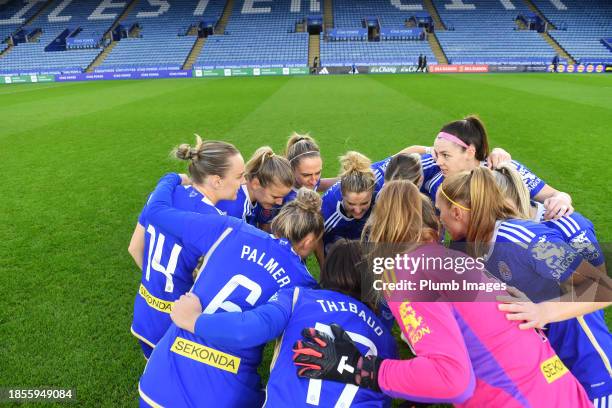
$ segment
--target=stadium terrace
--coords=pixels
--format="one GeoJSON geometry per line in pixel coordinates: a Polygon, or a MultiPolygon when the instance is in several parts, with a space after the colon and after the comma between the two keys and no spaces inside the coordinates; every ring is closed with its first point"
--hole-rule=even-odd
{"type": "Polygon", "coordinates": [[[411,73],[426,71],[434,73],[533,72],[603,73],[612,71],[612,6],[605,0],[450,0],[274,0],[135,0],[120,2],[93,0],[44,1],[6,0],[0,6],[0,83],[192,77],[326,74],[411,73]]]}

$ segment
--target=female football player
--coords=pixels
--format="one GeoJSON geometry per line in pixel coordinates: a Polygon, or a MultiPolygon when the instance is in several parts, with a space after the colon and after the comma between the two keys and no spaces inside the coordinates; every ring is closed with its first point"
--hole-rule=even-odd
{"type": "MultiPolygon", "coordinates": [[[[146,205],[140,216],[129,246],[129,251],[142,272],[141,283],[135,300],[133,321],[131,331],[139,341],[147,359],[152,349],[167,329],[170,323],[169,315],[172,302],[189,290],[193,283],[192,272],[197,262],[197,257],[193,257],[181,250],[181,244],[173,237],[166,234],[147,218],[146,205]]],[[[173,152],[177,158],[189,161],[189,173],[192,184],[175,189],[173,197],[174,206],[179,209],[206,214],[220,214],[220,210],[214,206],[222,199],[235,199],[240,185],[244,180],[244,162],[238,150],[232,145],[224,142],[210,141],[203,142],[197,135],[195,147],[186,144],[181,145],[173,152]]]]}
{"type": "Polygon", "coordinates": [[[390,406],[390,398],[380,393],[334,382],[296,378],[292,357],[292,345],[301,338],[301,332],[304,327],[314,327],[331,335],[337,324],[341,325],[355,342],[362,353],[387,358],[397,358],[395,341],[389,329],[385,327],[370,308],[361,302],[361,276],[365,271],[359,243],[355,241],[339,240],[331,247],[320,275],[320,289],[297,288],[281,290],[269,303],[241,313],[202,314],[202,307],[196,295],[189,293],[176,302],[171,316],[176,325],[218,345],[240,347],[256,347],[282,336],[276,348],[266,392],[266,407],[351,406],[390,406]]]}
{"type": "Polygon", "coordinates": [[[246,183],[242,185],[238,192],[237,198],[218,202],[217,207],[228,215],[243,219],[254,226],[259,226],[270,223],[273,216],[274,206],[280,206],[293,185],[293,173],[290,165],[286,158],[275,154],[269,146],[258,148],[246,165],[245,175],[246,183]]]}
{"type": "MultiPolygon", "coordinates": [[[[335,339],[311,327],[303,332],[305,340],[294,345],[294,359],[301,377],[333,380],[383,392],[393,397],[421,403],[452,403],[456,406],[469,407],[547,406],[570,407],[591,407],[585,391],[555,354],[549,343],[535,330],[519,330],[517,323],[506,320],[498,311],[496,302],[411,302],[390,296],[389,303],[395,317],[417,356],[409,360],[395,360],[363,355],[341,330],[336,330],[335,339]]],[[[370,242],[384,247],[390,243],[405,245],[411,258],[465,258],[465,255],[438,245],[437,224],[424,225],[423,219],[435,219],[432,206],[427,211],[429,215],[422,215],[424,199],[412,183],[405,181],[390,181],[381,191],[367,227],[367,235],[370,242]]],[[[455,272],[437,270],[434,262],[432,270],[423,270],[423,277],[448,274],[455,272]]]]}
{"type": "MultiPolygon", "coordinates": [[[[447,176],[449,177],[463,171],[468,171],[486,164],[489,154],[488,136],[483,122],[477,116],[468,116],[462,120],[451,122],[442,127],[434,142],[435,159],[431,154],[422,155],[422,159],[425,178],[423,188],[424,192],[429,195],[431,199],[435,201],[437,190],[447,176]]],[[[517,161],[512,161],[512,163],[521,176],[533,199],[544,204],[546,211],[545,215],[546,219],[559,218],[564,215],[570,215],[573,211],[571,196],[566,193],[558,191],[547,184],[528,169],[517,161]]]]}
{"type": "Polygon", "coordinates": [[[561,292],[561,283],[565,282],[569,285],[566,290],[576,286],[586,285],[591,288],[594,282],[599,282],[594,300],[604,300],[609,292],[610,280],[602,271],[594,267],[581,257],[575,249],[565,243],[563,236],[556,230],[545,225],[521,218],[514,204],[508,202],[497,185],[491,171],[483,167],[478,167],[469,172],[460,173],[447,179],[438,190],[437,206],[440,211],[440,219],[454,241],[466,240],[468,253],[475,257],[485,257],[487,261],[487,270],[491,273],[524,293],[532,300],[539,301],[557,298],[561,292]]]}
{"type": "MultiPolygon", "coordinates": [[[[521,301],[518,308],[528,308],[533,311],[540,309],[540,318],[525,327],[542,327],[543,320],[557,323],[548,325],[547,336],[561,359],[582,384],[593,402],[598,406],[600,401],[605,404],[605,400],[611,398],[612,390],[612,368],[610,362],[612,358],[612,337],[606,324],[602,310],[586,314],[584,310],[585,303],[553,302],[543,302],[531,305],[521,301]],[[567,320],[566,314],[571,307],[575,308],[574,319],[567,320]],[[560,312],[564,314],[565,319],[559,319],[560,312]]],[[[544,221],[543,224],[558,231],[565,241],[569,245],[593,266],[601,268],[605,273],[605,264],[602,250],[595,235],[593,223],[577,212],[555,220],[544,221]]],[[[522,217],[540,222],[542,213],[541,204],[530,206],[529,193],[513,166],[504,165],[493,172],[496,182],[507,199],[515,205],[522,217]]],[[[508,318],[515,320],[525,317],[524,312],[515,307],[510,309],[515,313],[508,318]]],[[[604,305],[596,304],[591,307],[600,307],[604,305]]]]}
{"type": "Polygon", "coordinates": [[[288,202],[294,199],[299,188],[304,187],[319,192],[323,192],[336,182],[336,178],[326,179],[321,179],[322,169],[322,160],[319,147],[315,140],[307,134],[299,134],[294,132],[289,138],[286,146],[285,155],[291,165],[294,175],[294,183],[292,189],[283,201],[288,202]]]}
{"type": "Polygon", "coordinates": [[[339,181],[329,188],[323,196],[322,214],[325,221],[325,230],[321,244],[317,250],[317,256],[321,265],[326,247],[340,238],[353,239],[358,239],[367,220],[374,196],[376,184],[375,176],[369,159],[361,153],[350,151],[340,157],[341,167],[341,172],[339,176],[339,181]]]}
{"type": "MultiPolygon", "coordinates": [[[[246,311],[265,303],[281,288],[314,287],[316,283],[300,259],[311,252],[323,231],[323,222],[320,212],[320,197],[314,192],[303,189],[294,201],[284,206],[272,224],[272,234],[268,234],[236,218],[185,212],[172,207],[172,193],[179,180],[177,176],[172,174],[163,178],[151,197],[145,215],[162,230],[179,241],[184,251],[201,260],[191,292],[201,300],[204,315],[232,311],[246,311]]],[[[222,346],[171,324],[168,330],[155,347],[139,383],[141,404],[151,406],[192,407],[261,406],[264,398],[257,369],[260,362],[263,346],[222,346]]]]}
{"type": "MultiPolygon", "coordinates": [[[[372,168],[376,177],[377,189],[379,192],[385,181],[392,179],[408,179],[414,182],[419,188],[423,188],[424,176],[423,168],[424,164],[429,170],[435,162],[434,150],[430,147],[414,145],[405,148],[396,154],[378,162],[372,164],[372,168]],[[418,166],[415,162],[416,158],[419,161],[418,166]],[[388,176],[387,172],[392,172],[388,176]],[[420,173],[421,178],[417,178],[420,173]]],[[[486,165],[491,168],[495,168],[500,164],[511,161],[511,156],[504,150],[500,148],[493,148],[487,158],[486,165]]],[[[434,171],[430,170],[430,174],[434,171]]]]}

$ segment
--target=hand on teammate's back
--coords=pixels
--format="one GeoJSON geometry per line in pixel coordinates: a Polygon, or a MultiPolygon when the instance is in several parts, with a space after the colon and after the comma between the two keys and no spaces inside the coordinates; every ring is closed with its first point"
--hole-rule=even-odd
{"type": "Polygon", "coordinates": [[[521,322],[518,327],[522,330],[526,330],[534,328],[543,329],[550,321],[547,314],[548,307],[552,303],[545,302],[537,304],[530,302],[517,302],[515,303],[503,303],[498,305],[499,310],[507,313],[506,318],[511,321],[516,321],[521,322]]]}
{"type": "Polygon", "coordinates": [[[512,161],[511,155],[503,149],[499,148],[494,148],[491,153],[487,158],[487,167],[491,169],[498,168],[501,164],[512,161]]]}
{"type": "Polygon", "coordinates": [[[565,193],[558,193],[551,197],[544,200],[544,206],[546,210],[544,216],[545,220],[558,219],[562,217],[571,215],[574,211],[574,209],[571,202],[571,198],[565,193]]]}
{"type": "Polygon", "coordinates": [[[179,327],[194,333],[196,320],[202,314],[202,308],[200,300],[197,295],[189,292],[180,297],[177,301],[175,301],[172,307],[171,318],[174,323],[179,327]]]}
{"type": "Polygon", "coordinates": [[[180,173],[178,174],[181,179],[181,185],[190,185],[192,184],[192,180],[191,179],[187,174],[180,173]]]}

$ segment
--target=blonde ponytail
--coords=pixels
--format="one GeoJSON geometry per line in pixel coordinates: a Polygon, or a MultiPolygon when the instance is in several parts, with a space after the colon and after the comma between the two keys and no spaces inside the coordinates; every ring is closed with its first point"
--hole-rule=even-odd
{"type": "Polygon", "coordinates": [[[439,199],[444,200],[449,206],[458,205],[470,210],[470,220],[466,236],[469,254],[474,257],[480,257],[488,253],[488,246],[495,227],[496,221],[512,218],[520,218],[514,206],[509,204],[497,185],[491,171],[484,167],[479,167],[469,172],[463,172],[445,179],[440,188],[439,199]]]}
{"type": "Polygon", "coordinates": [[[511,204],[515,206],[520,216],[526,219],[530,219],[530,211],[531,207],[530,202],[530,194],[528,189],[515,168],[509,163],[504,163],[492,172],[499,188],[511,204]]]}
{"type": "Polygon", "coordinates": [[[293,172],[289,163],[286,158],[275,154],[269,146],[263,146],[256,150],[245,166],[245,177],[248,181],[256,177],[263,188],[271,184],[279,184],[290,188],[294,182],[293,172]]]}

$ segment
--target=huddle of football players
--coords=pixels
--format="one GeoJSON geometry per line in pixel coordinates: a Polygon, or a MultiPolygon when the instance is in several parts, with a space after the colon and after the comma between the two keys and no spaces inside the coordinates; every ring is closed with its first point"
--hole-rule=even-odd
{"type": "MultiPolygon", "coordinates": [[[[574,210],[570,195],[551,187],[503,149],[490,149],[486,128],[478,117],[470,116],[444,125],[434,139],[432,147],[412,146],[375,163],[360,152],[350,151],[341,156],[338,178],[321,179],[323,162],[317,141],[307,135],[291,134],[284,155],[275,154],[270,147],[260,147],[247,162],[232,144],[196,138],[196,145],[180,145],[173,154],[188,163],[188,175],[169,174],[161,178],[141,212],[128,249],[143,275],[135,297],[132,331],[148,361],[139,382],[140,406],[167,407],[308,407],[391,406],[392,399],[406,400],[404,407],[449,404],[470,407],[612,407],[612,338],[602,312],[612,298],[612,287],[592,222],[574,210]],[[443,288],[430,300],[408,292],[372,291],[373,261],[380,256],[392,257],[398,253],[424,259],[481,259],[484,263],[464,273],[436,266],[422,270],[419,277],[438,282],[460,277],[478,283],[503,282],[506,286],[490,299],[468,301],[443,288]],[[258,372],[265,344],[277,339],[267,384],[263,386],[258,372]],[[396,323],[415,357],[401,360],[392,330],[396,323]],[[305,259],[315,254],[321,270],[318,281],[308,272],[305,259]]],[[[385,265],[384,280],[391,283],[408,274],[398,265],[385,265]]]]}

